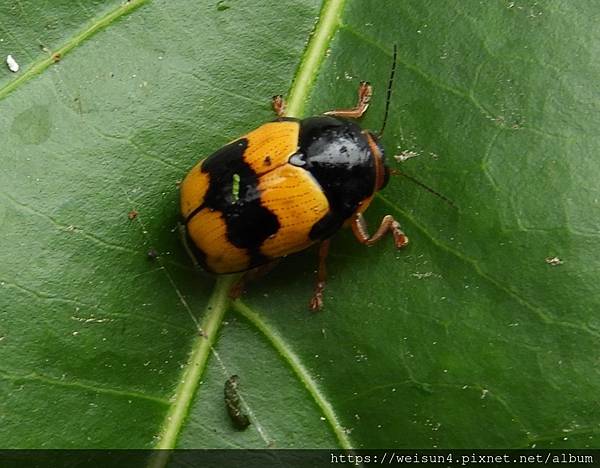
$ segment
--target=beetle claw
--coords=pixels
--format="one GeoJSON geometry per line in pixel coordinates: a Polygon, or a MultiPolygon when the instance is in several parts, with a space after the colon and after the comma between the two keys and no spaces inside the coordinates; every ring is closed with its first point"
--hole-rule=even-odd
{"type": "Polygon", "coordinates": [[[322,309],[323,305],[322,293],[319,292],[314,295],[311,299],[309,306],[310,310],[314,312],[317,312],[322,309]]]}

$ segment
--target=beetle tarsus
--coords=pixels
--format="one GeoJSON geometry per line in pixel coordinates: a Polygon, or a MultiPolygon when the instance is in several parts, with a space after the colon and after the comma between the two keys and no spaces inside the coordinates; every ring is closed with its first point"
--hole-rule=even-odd
{"type": "Polygon", "coordinates": [[[405,246],[409,243],[409,239],[402,230],[399,223],[390,215],[384,216],[378,229],[372,236],[369,235],[367,225],[363,215],[359,212],[355,217],[351,225],[353,233],[359,242],[368,246],[372,245],[378,241],[390,230],[394,239],[395,246],[399,249],[405,246]]]}
{"type": "Polygon", "coordinates": [[[326,279],[326,260],[329,250],[330,240],[328,239],[320,243],[319,252],[319,262],[317,274],[317,279],[313,296],[310,301],[309,306],[310,310],[317,311],[323,307],[323,295],[326,279]]]}
{"type": "Polygon", "coordinates": [[[278,117],[281,118],[285,117],[286,105],[285,101],[282,95],[277,95],[272,97],[272,105],[273,109],[278,117]]]}
{"type": "Polygon", "coordinates": [[[358,98],[356,106],[350,109],[343,109],[328,111],[323,114],[336,117],[359,119],[367,111],[372,94],[372,87],[369,82],[361,80],[358,91],[358,98]]]}
{"type": "Polygon", "coordinates": [[[322,309],[323,305],[323,294],[325,282],[317,282],[313,296],[310,301],[309,305],[310,311],[316,312],[322,309]]]}

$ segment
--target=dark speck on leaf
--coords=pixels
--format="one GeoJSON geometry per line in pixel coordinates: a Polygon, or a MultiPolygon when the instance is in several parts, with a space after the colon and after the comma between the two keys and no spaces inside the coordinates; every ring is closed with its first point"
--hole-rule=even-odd
{"type": "Polygon", "coordinates": [[[264,160],[264,164],[267,166],[270,166],[272,163],[271,157],[270,156],[266,156],[264,160]]]}

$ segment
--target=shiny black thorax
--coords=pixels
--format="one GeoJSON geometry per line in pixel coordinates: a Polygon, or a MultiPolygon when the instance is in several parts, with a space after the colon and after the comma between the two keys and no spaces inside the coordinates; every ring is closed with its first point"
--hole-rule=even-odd
{"type": "Polygon", "coordinates": [[[376,159],[371,150],[367,137],[358,124],[345,119],[326,116],[318,116],[300,120],[299,148],[298,153],[290,158],[290,163],[303,168],[310,172],[321,186],[330,206],[330,212],[314,225],[310,233],[311,238],[317,240],[327,239],[342,227],[343,223],[353,215],[363,202],[373,195],[376,189],[376,159]]]}

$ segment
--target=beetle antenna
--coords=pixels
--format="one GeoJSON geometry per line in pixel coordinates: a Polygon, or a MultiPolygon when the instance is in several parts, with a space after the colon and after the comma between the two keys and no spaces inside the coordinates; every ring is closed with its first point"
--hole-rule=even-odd
{"type": "Polygon", "coordinates": [[[458,208],[456,206],[450,199],[431,188],[412,176],[405,173],[397,169],[392,168],[389,172],[393,175],[398,175],[402,176],[440,198],[449,205],[454,208],[458,208]]]}
{"type": "Polygon", "coordinates": [[[398,45],[394,44],[393,49],[393,53],[392,66],[388,83],[387,91],[385,108],[383,122],[381,129],[378,133],[378,138],[382,137],[384,130],[386,126],[389,109],[390,102],[391,98],[393,81],[396,69],[397,55],[397,46],[398,45]]]}

